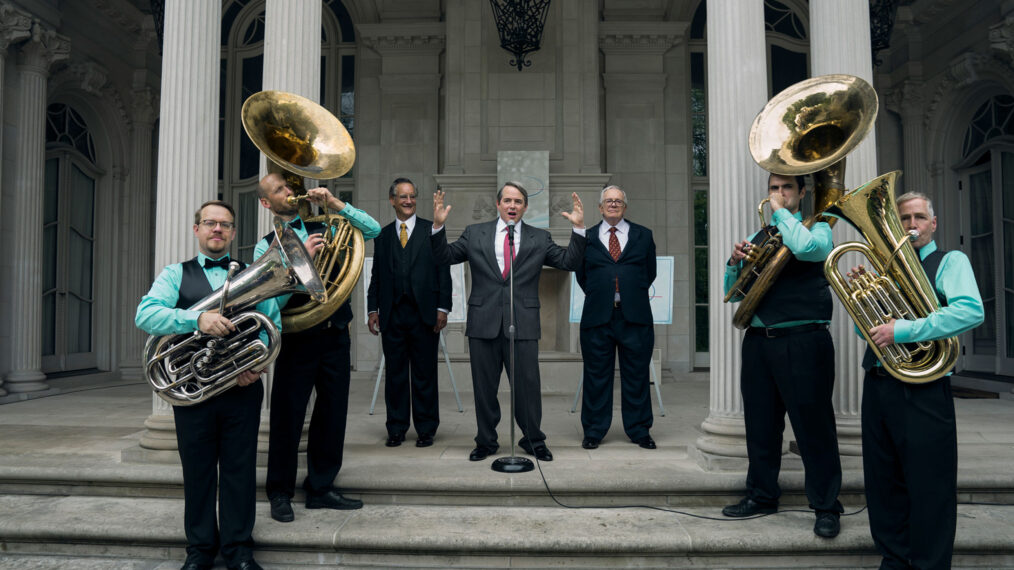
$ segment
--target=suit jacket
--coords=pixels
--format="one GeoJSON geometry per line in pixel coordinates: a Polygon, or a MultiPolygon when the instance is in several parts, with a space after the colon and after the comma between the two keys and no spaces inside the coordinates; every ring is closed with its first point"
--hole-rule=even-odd
{"type": "MultiPolygon", "coordinates": [[[[494,249],[494,234],[496,230],[496,220],[467,226],[460,238],[448,245],[445,230],[431,236],[433,252],[438,263],[449,265],[469,261],[471,273],[471,290],[468,301],[466,336],[482,339],[493,339],[508,332],[510,295],[509,280],[504,280],[498,266],[494,249]]],[[[585,238],[572,232],[569,246],[564,248],[556,244],[548,231],[522,223],[520,245],[513,262],[516,329],[517,340],[538,340],[541,336],[538,288],[542,265],[546,265],[568,271],[574,271],[579,267],[585,250],[585,238]]]]}
{"type": "MultiPolygon", "coordinates": [[[[415,227],[406,245],[409,267],[409,286],[420,311],[421,320],[427,325],[435,326],[437,309],[442,308],[450,311],[452,307],[452,287],[449,266],[436,263],[429,242],[432,225],[431,221],[416,217],[415,227]]],[[[396,271],[395,258],[401,249],[399,233],[400,226],[397,220],[384,227],[375,240],[374,259],[367,299],[368,312],[379,311],[379,323],[381,331],[386,330],[394,303],[396,271]]]]}
{"type": "Polygon", "coordinates": [[[651,325],[653,321],[649,300],[649,289],[657,274],[656,259],[656,249],[651,230],[627,220],[630,225],[628,240],[618,261],[614,261],[607,248],[598,237],[602,222],[587,229],[588,242],[583,263],[577,271],[576,276],[579,285],[586,294],[580,328],[589,328],[608,323],[611,318],[617,279],[621,300],[621,308],[624,319],[628,322],[651,325]]]}

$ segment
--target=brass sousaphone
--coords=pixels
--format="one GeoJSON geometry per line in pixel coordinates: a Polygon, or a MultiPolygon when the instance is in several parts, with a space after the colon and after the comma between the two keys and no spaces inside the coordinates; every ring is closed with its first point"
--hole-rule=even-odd
{"type": "Polygon", "coordinates": [[[326,300],[320,303],[308,298],[305,303],[295,306],[291,301],[282,311],[283,330],[288,333],[306,330],[327,319],[348,299],[360,276],[364,262],[365,250],[362,233],[341,216],[325,211],[316,216],[310,216],[310,204],[302,199],[306,194],[302,179],[328,180],[340,177],[350,170],[355,160],[355,146],[348,132],[336,117],[316,102],[292,93],[277,91],[261,91],[250,96],[244,103],[241,114],[243,126],[251,140],[269,160],[269,169],[282,175],[296,194],[289,203],[299,203],[300,216],[304,222],[320,222],[325,225],[324,244],[314,259],[314,265],[325,285],[326,300]]]}
{"type": "MultiPolygon", "coordinates": [[[[821,214],[844,194],[845,157],[861,142],[872,128],[878,111],[878,100],[874,89],[864,80],[854,76],[837,74],[814,77],[790,86],[771,99],[757,116],[750,131],[749,146],[754,159],[765,171],[784,176],[813,174],[814,213],[802,222],[808,228],[822,220],[833,225],[835,218],[825,219],[821,214]]],[[[733,319],[734,326],[741,329],[747,328],[760,303],[792,255],[791,251],[781,243],[781,237],[774,228],[768,227],[758,237],[763,238],[752,247],[738,278],[725,299],[727,303],[735,297],[743,297],[733,319]]]]}

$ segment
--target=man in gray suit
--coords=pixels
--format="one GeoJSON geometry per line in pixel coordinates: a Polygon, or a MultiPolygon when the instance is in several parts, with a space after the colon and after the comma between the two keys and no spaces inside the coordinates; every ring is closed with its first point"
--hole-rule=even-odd
{"type": "Polygon", "coordinates": [[[476,446],[469,455],[470,461],[479,461],[498,451],[496,428],[501,416],[497,395],[501,373],[506,366],[509,376],[510,272],[514,271],[515,362],[517,379],[509,378],[515,389],[515,417],[524,436],[519,442],[521,449],[543,461],[552,461],[552,455],[545,443],[545,435],[541,430],[541,385],[538,363],[538,341],[541,335],[538,289],[542,266],[546,265],[568,271],[575,271],[582,263],[585,246],[582,203],[576,193],[572,193],[573,211],[560,213],[570,221],[574,229],[567,249],[555,244],[549,232],[520,222],[528,205],[528,192],[517,182],[507,182],[497,193],[496,205],[499,216],[497,220],[467,226],[458,240],[448,245],[444,225],[452,206],[444,206],[444,193],[438,190],[434,195],[434,212],[431,241],[434,258],[439,264],[451,265],[469,260],[472,286],[469,299],[465,334],[468,338],[477,424],[476,446]],[[512,261],[510,243],[512,235],[514,256],[512,261]]]}

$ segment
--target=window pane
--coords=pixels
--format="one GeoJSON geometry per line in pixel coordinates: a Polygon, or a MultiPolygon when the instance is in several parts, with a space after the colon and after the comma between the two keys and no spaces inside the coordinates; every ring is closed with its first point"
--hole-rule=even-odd
{"type": "Polygon", "coordinates": [[[695,306],[695,326],[696,330],[695,339],[695,352],[707,352],[709,349],[709,315],[707,306],[695,306]]]}
{"type": "Polygon", "coordinates": [[[92,238],[94,234],[94,180],[76,166],[72,166],[71,170],[72,178],[72,183],[70,203],[70,222],[72,227],[88,239],[92,238]]]}
{"type": "Polygon", "coordinates": [[[772,91],[771,95],[777,94],[786,88],[807,78],[807,57],[806,53],[795,52],[776,45],[771,45],[771,57],[772,91]]]}
{"type": "Polygon", "coordinates": [[[708,250],[705,248],[695,248],[695,302],[701,304],[708,304],[708,250]]]}
{"type": "Polygon", "coordinates": [[[256,191],[238,193],[236,198],[237,216],[237,241],[238,247],[237,258],[249,264],[253,262],[253,252],[258,240],[257,217],[259,206],[256,191]]]}
{"type": "Polygon", "coordinates": [[[44,215],[43,222],[48,224],[57,221],[58,213],[59,160],[55,158],[51,158],[46,161],[44,179],[45,188],[44,203],[44,215]]]}
{"type": "Polygon", "coordinates": [[[985,316],[983,324],[973,329],[973,350],[976,355],[995,355],[997,342],[996,335],[996,303],[992,300],[987,301],[983,301],[985,316]]]}
{"type": "Polygon", "coordinates": [[[992,217],[993,213],[991,172],[986,169],[985,171],[971,175],[969,180],[970,218],[970,232],[974,236],[992,235],[993,227],[992,217]]]}
{"type": "Polygon", "coordinates": [[[42,301],[42,355],[46,356],[55,354],[55,332],[56,296],[55,292],[51,292],[43,296],[42,301]]]}
{"type": "Polygon", "coordinates": [[[694,245],[699,246],[707,246],[708,242],[708,227],[707,194],[704,190],[695,191],[694,206],[694,245]]]}
{"type": "MultiPolygon", "coordinates": [[[[245,179],[258,176],[260,161],[260,152],[246,134],[240,122],[236,120],[236,128],[241,130],[240,143],[240,154],[239,179],[245,179]]],[[[243,102],[251,95],[262,90],[263,54],[242,60],[242,83],[241,96],[243,102]]]]}

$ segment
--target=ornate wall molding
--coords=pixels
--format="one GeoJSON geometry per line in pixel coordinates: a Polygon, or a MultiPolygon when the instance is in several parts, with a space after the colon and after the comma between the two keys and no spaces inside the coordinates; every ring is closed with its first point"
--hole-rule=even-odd
{"type": "Polygon", "coordinates": [[[904,117],[921,114],[927,100],[926,85],[922,80],[909,79],[904,81],[900,87],[893,87],[887,90],[883,99],[885,108],[904,117]]]}
{"type": "Polygon", "coordinates": [[[44,75],[48,75],[50,68],[55,62],[65,60],[69,58],[71,46],[69,38],[59,34],[54,30],[36,21],[32,23],[31,38],[25,43],[21,45],[19,64],[27,68],[31,68],[44,75]]]}
{"type": "Polygon", "coordinates": [[[108,108],[116,120],[125,131],[131,127],[133,118],[126,102],[114,83],[109,78],[108,70],[96,62],[90,61],[76,62],[58,71],[50,81],[51,94],[64,90],[84,92],[95,97],[101,101],[94,104],[95,108],[108,108]]]}
{"type": "Polygon", "coordinates": [[[608,54],[615,53],[661,54],[682,42],[689,24],[685,22],[602,22],[599,29],[599,43],[602,50],[608,54]]]}
{"type": "Polygon", "coordinates": [[[360,43],[384,55],[396,53],[418,55],[427,51],[438,52],[444,48],[445,40],[445,28],[443,22],[425,22],[421,23],[371,24],[361,24],[357,27],[360,43]]]}
{"type": "Polygon", "coordinates": [[[1009,90],[1014,92],[1014,68],[997,58],[987,54],[972,52],[967,52],[957,57],[950,63],[947,72],[941,74],[932,89],[924,90],[928,94],[932,90],[932,96],[928,100],[923,118],[924,125],[929,127],[937,116],[939,109],[945,100],[954,96],[954,92],[980,81],[991,79],[1003,84],[1009,90]]]}
{"type": "Polygon", "coordinates": [[[1006,59],[1010,63],[1014,63],[1014,17],[1008,17],[1003,21],[990,27],[988,34],[990,46],[994,53],[1006,59]]]}
{"type": "Polygon", "coordinates": [[[29,38],[31,34],[32,20],[29,14],[20,10],[7,2],[0,2],[0,57],[6,55],[7,48],[11,45],[29,38]]]}

